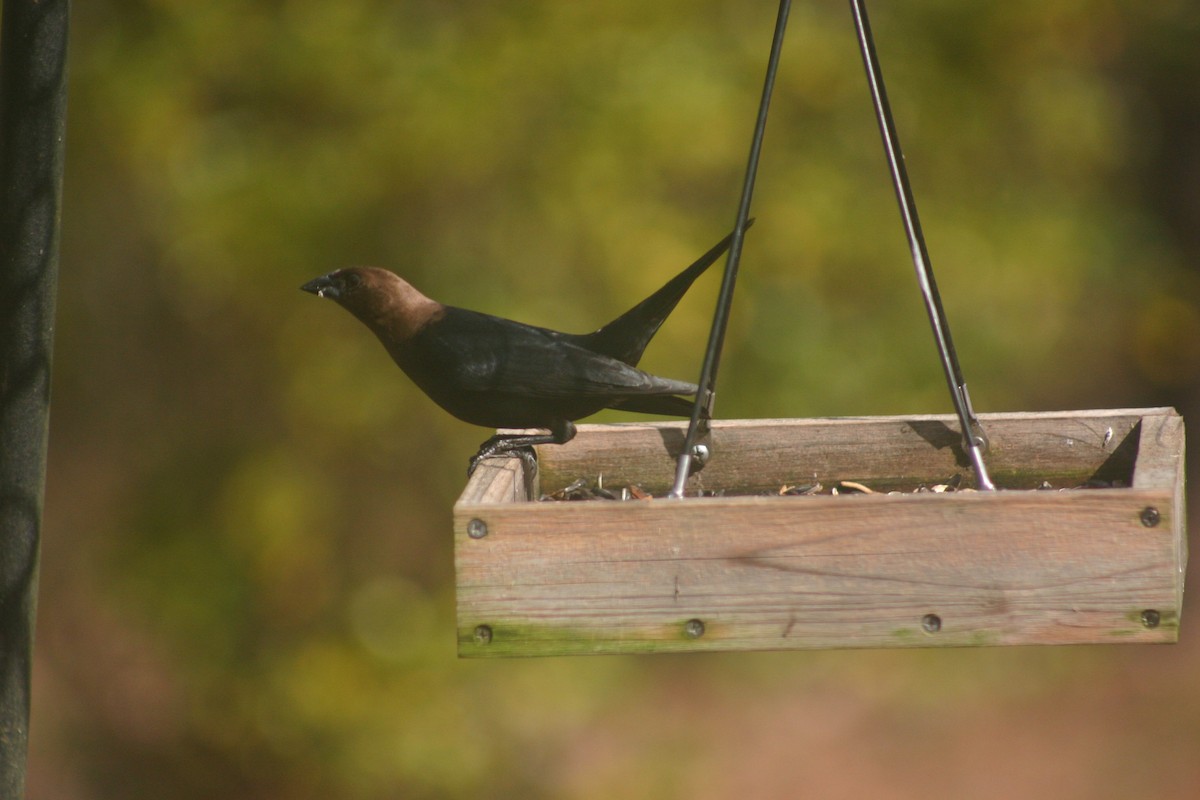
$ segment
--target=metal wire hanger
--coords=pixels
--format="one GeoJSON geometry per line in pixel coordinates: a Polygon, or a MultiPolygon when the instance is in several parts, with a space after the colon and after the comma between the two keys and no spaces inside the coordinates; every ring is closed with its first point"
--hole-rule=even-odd
{"type": "MultiPolygon", "coordinates": [[[[934,276],[889,104],[868,18],[864,0],[849,0],[884,148],[920,288],[963,435],[963,446],[973,466],[980,490],[994,490],[984,460],[987,438],[971,404],[934,276]]],[[[767,116],[791,3],[787,0],[781,0],[742,193],[692,413],[669,497],[682,499],[687,479],[695,468],[702,468],[709,456],[708,446],[699,442],[709,434],[716,379],[758,166],[767,116]]]]}
{"type": "Polygon", "coordinates": [[[692,470],[693,460],[701,468],[708,458],[708,447],[697,442],[708,435],[715,392],[715,383],[746,229],[769,107],[791,4],[790,0],[781,0],[777,17],[764,86],[758,111],[742,193],[727,258],[726,266],[707,345],[696,397],[682,451],[678,460],[674,484],[668,496],[682,499],[686,482],[692,470]]]}
{"type": "Polygon", "coordinates": [[[985,465],[984,456],[988,443],[985,433],[972,407],[931,265],[885,87],[866,10],[865,0],[851,0],[851,8],[878,123],[918,281],[952,399],[961,425],[964,448],[975,470],[978,485],[981,490],[995,490],[985,465]]]}

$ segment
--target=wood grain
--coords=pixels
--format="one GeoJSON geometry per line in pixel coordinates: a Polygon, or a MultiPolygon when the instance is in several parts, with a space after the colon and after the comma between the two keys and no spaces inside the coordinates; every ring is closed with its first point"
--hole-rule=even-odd
{"type": "Polygon", "coordinates": [[[491,458],[481,461],[473,474],[469,477],[467,486],[455,506],[466,506],[528,501],[535,496],[533,483],[527,474],[524,463],[518,458],[491,458]]]}
{"type": "MultiPolygon", "coordinates": [[[[495,491],[473,480],[454,510],[460,656],[486,656],[665,651],[1177,641],[1186,553],[1182,500],[1183,422],[1170,408],[1052,415],[1010,415],[985,421],[998,462],[1025,476],[1026,461],[1060,474],[1090,475],[1123,459],[1128,488],[980,493],[781,497],[753,496],[614,502],[524,502],[519,467],[494,473],[495,491]],[[487,536],[472,539],[465,531],[473,518],[486,522],[487,536]],[[1159,511],[1154,526],[1144,522],[1147,507],[1159,511]],[[1148,609],[1158,614],[1154,628],[1142,622],[1148,609]],[[922,622],[935,614],[940,625],[922,622]]],[[[941,475],[953,446],[937,434],[950,417],[722,422],[712,434],[726,455],[724,471],[706,472],[749,484],[760,461],[768,483],[787,479],[792,448],[802,441],[809,466],[866,482],[941,475]],[[724,451],[737,441],[756,443],[753,451],[724,451]]],[[[541,466],[554,462],[561,478],[576,470],[606,470],[606,486],[618,483],[623,460],[644,464],[665,458],[663,426],[589,426],[576,453],[540,453],[541,466]],[[619,459],[600,449],[598,439],[615,439],[619,459]]]]}
{"type": "MultiPolygon", "coordinates": [[[[950,414],[895,417],[717,421],[712,428],[712,461],[690,481],[694,488],[722,487],[731,493],[753,493],[785,484],[871,479],[874,488],[913,487],[914,482],[942,482],[956,474],[970,475],[954,416],[950,414]]],[[[1165,416],[1169,409],[1084,412],[984,414],[980,419],[992,443],[986,459],[992,476],[1003,488],[1033,488],[1046,480],[1057,487],[1082,483],[1101,471],[1129,483],[1138,444],[1128,438],[1144,416],[1165,416]]],[[[686,422],[580,425],[577,437],[566,445],[538,447],[542,491],[551,492],[582,476],[594,479],[601,472],[609,485],[638,482],[651,492],[665,491],[673,479],[675,462],[686,431],[686,422]]]]}

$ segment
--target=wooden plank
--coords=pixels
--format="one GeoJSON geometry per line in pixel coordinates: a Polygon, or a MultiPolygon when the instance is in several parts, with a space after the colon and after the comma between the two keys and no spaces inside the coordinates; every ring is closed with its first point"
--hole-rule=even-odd
{"type": "Polygon", "coordinates": [[[523,462],[518,458],[490,458],[481,461],[469,480],[466,488],[456,503],[456,507],[509,502],[522,502],[530,500],[535,494],[523,462]]]}
{"type": "Polygon", "coordinates": [[[1175,540],[1176,551],[1178,606],[1182,606],[1182,598],[1188,555],[1188,542],[1186,532],[1185,445],[1184,420],[1172,409],[1165,409],[1169,413],[1145,415],[1140,426],[1139,451],[1133,482],[1135,488],[1168,487],[1171,492],[1168,516],[1159,520],[1158,525],[1170,525],[1175,540]]]}
{"type": "MultiPolygon", "coordinates": [[[[519,466],[473,480],[454,510],[460,656],[492,656],[665,651],[1177,641],[1186,553],[1183,507],[1183,422],[1170,408],[1014,416],[985,422],[996,446],[1015,465],[1020,447],[1038,451],[1030,460],[1049,471],[1123,475],[1132,488],[976,493],[785,497],[766,495],[615,502],[521,502],[519,466]],[[1147,507],[1158,513],[1147,525],[1147,507]]],[[[903,453],[923,421],[936,418],[724,422],[722,426],[758,446],[729,460],[779,459],[774,443],[804,442],[824,469],[844,462],[868,466],[852,474],[868,481],[895,471],[877,452],[903,453]]],[[[642,463],[662,457],[662,426],[603,426],[584,439],[618,439],[623,454],[634,440],[646,451],[626,456],[642,463]]],[[[550,456],[548,447],[542,462],[574,463],[573,469],[609,469],[610,454],[593,452],[590,463],[550,456]]],[[[940,468],[938,442],[925,427],[925,455],[940,468]]],[[[606,472],[609,487],[621,480],[606,472]]]]}
{"type": "Polygon", "coordinates": [[[704,499],[615,503],[551,503],[481,511],[489,535],[475,540],[456,530],[459,575],[460,654],[474,656],[657,651],[1174,641],[1177,635],[1176,550],[1169,524],[1147,530],[1138,517],[1145,505],[1169,502],[1165,492],[1082,490],[1065,502],[1058,493],[704,499]],[[938,614],[942,624],[937,634],[925,634],[921,623],[926,614],[938,614]],[[694,618],[704,623],[704,636],[689,639],[683,626],[694,618]],[[1160,624],[1151,630],[1140,623],[1144,609],[1158,611],[1160,624]],[[472,633],[481,624],[494,631],[488,644],[476,643],[472,633]]]}
{"type": "Polygon", "coordinates": [[[1135,488],[1175,486],[1183,476],[1184,428],[1182,417],[1170,409],[1170,413],[1145,415],[1142,419],[1139,434],[1139,449],[1133,484],[1135,488]]]}
{"type": "MultiPolygon", "coordinates": [[[[871,479],[874,488],[887,489],[914,482],[942,482],[956,474],[970,475],[953,415],[914,415],[894,417],[716,421],[712,430],[713,458],[691,482],[693,488],[722,487],[731,492],[746,493],[767,490],[785,484],[871,479]]],[[[994,479],[1004,488],[1034,488],[1044,480],[1057,487],[1082,483],[1107,464],[1109,472],[1130,481],[1135,447],[1119,450],[1144,413],[1134,410],[1087,412],[981,414],[981,419],[991,441],[987,463],[994,479]]],[[[675,461],[686,431],[686,422],[580,425],[577,437],[567,444],[537,448],[543,491],[551,492],[582,476],[592,479],[602,473],[610,485],[639,482],[647,491],[664,492],[673,478],[675,461]]]]}

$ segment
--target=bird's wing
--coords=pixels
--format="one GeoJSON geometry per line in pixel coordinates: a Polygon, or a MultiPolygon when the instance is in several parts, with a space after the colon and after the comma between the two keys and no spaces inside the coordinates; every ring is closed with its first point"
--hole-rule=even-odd
{"type": "Polygon", "coordinates": [[[446,351],[439,359],[445,365],[453,364],[456,385],[467,391],[487,391],[526,395],[532,397],[609,397],[629,395],[693,394],[697,387],[688,383],[661,378],[642,371],[607,356],[586,349],[572,341],[573,337],[549,330],[472,312],[454,309],[438,326],[437,347],[446,351]]]}
{"type": "Polygon", "coordinates": [[[657,377],[608,357],[562,341],[557,341],[550,347],[533,344],[525,347],[521,342],[503,352],[479,384],[480,388],[497,389],[538,397],[577,396],[605,397],[631,395],[689,394],[695,391],[694,385],[657,377]]]}

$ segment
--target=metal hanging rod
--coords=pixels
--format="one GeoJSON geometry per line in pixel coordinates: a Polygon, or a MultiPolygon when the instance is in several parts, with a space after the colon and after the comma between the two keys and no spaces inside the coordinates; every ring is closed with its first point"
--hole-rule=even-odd
{"type": "Polygon", "coordinates": [[[707,346],[697,393],[683,448],[678,460],[674,484],[669,494],[670,498],[682,498],[687,479],[691,472],[693,460],[702,466],[707,457],[707,451],[697,440],[707,435],[715,392],[715,383],[748,219],[771,96],[773,91],[786,26],[791,4],[790,0],[781,0],[778,12],[768,65],[739,206],[727,258],[726,266],[707,346]]]}
{"type": "Polygon", "coordinates": [[[930,261],[884,84],[865,5],[865,0],[850,0],[860,47],[887,160],[894,186],[917,277],[954,405],[962,428],[963,444],[975,471],[979,488],[985,490],[995,490],[985,464],[984,455],[988,442],[982,427],[971,405],[970,398],[953,343],[930,261]]]}
{"type": "MultiPolygon", "coordinates": [[[[864,0],[849,0],[875,111],[918,281],[955,409],[962,429],[964,449],[975,471],[979,489],[995,490],[983,457],[989,441],[973,409],[935,279],[888,99],[864,0]]],[[[708,434],[715,392],[715,384],[757,172],[767,117],[790,7],[790,0],[781,0],[740,202],[697,392],[683,447],[678,459],[675,480],[669,496],[681,499],[694,463],[702,466],[708,455],[707,448],[698,441],[708,434]]]]}

